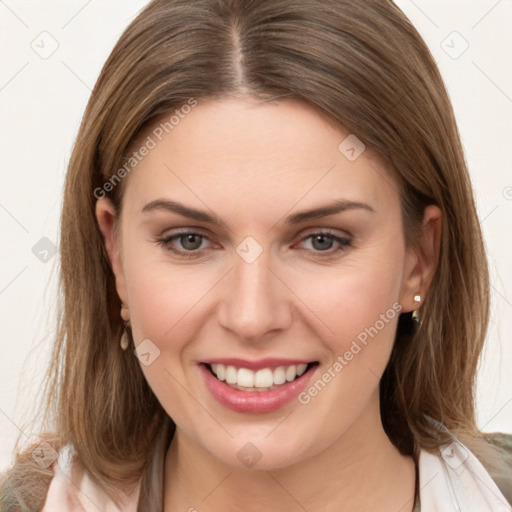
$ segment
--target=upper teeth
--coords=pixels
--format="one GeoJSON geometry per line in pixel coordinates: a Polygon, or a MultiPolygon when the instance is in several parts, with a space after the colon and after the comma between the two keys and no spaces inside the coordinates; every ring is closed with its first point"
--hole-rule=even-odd
{"type": "Polygon", "coordinates": [[[211,364],[212,370],[220,381],[225,381],[229,384],[236,385],[248,388],[269,388],[273,386],[282,384],[286,381],[293,381],[297,376],[301,376],[306,370],[307,364],[292,365],[287,367],[281,366],[274,369],[268,368],[261,369],[255,372],[249,369],[243,368],[237,368],[233,366],[226,366],[222,364],[211,364]]]}

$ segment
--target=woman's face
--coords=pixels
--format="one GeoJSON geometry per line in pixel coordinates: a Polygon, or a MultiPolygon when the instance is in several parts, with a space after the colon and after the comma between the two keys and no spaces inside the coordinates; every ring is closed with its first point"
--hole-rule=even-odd
{"type": "Polygon", "coordinates": [[[414,310],[414,297],[420,290],[424,267],[415,252],[405,247],[398,187],[384,167],[347,132],[334,127],[312,108],[293,101],[259,104],[250,99],[200,101],[166,131],[157,124],[140,137],[140,143],[151,147],[127,178],[118,238],[114,238],[112,208],[107,199],[98,200],[97,213],[114,269],[119,297],[129,308],[130,323],[144,374],[161,404],[176,423],[179,434],[226,464],[280,468],[326,449],[350,431],[365,431],[378,413],[378,385],[392,349],[399,313],[414,310]]]}

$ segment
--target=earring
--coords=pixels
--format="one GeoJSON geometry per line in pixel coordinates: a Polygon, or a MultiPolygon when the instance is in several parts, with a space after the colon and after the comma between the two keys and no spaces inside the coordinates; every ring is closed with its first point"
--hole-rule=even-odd
{"type": "Polygon", "coordinates": [[[128,332],[129,325],[128,318],[128,312],[123,311],[124,309],[128,310],[127,306],[123,304],[121,304],[121,317],[125,320],[124,324],[123,331],[120,341],[120,345],[122,350],[125,351],[128,349],[130,341],[129,339],[128,332]]]}
{"type": "Polygon", "coordinates": [[[122,335],[120,341],[120,345],[122,350],[125,351],[128,349],[129,345],[129,339],[127,330],[128,326],[128,324],[125,324],[122,335]]]}
{"type": "MultiPolygon", "coordinates": [[[[412,312],[412,318],[415,322],[420,323],[419,314],[417,309],[412,312]]],[[[415,295],[413,299],[417,304],[421,303],[421,297],[418,293],[418,295],[415,295]]]]}

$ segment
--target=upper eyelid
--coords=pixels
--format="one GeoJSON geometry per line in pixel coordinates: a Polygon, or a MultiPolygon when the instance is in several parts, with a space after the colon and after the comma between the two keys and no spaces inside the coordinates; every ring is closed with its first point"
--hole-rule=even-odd
{"type": "MultiPolygon", "coordinates": [[[[170,238],[174,236],[190,234],[197,234],[209,238],[212,233],[210,230],[196,226],[190,226],[192,227],[174,228],[170,228],[163,231],[159,238],[170,238]]],[[[330,235],[337,236],[343,236],[344,233],[349,238],[353,238],[353,234],[349,230],[325,226],[323,227],[308,227],[303,229],[299,235],[295,235],[293,238],[300,236],[306,236],[323,232],[330,235]]]]}

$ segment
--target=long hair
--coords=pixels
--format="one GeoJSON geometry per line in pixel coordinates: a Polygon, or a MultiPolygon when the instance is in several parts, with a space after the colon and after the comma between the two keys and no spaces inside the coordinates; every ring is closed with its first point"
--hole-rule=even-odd
{"type": "MultiPolygon", "coordinates": [[[[492,451],[476,427],[474,393],[477,365],[487,329],[489,310],[488,268],[476,208],[454,114],[445,86],[431,53],[412,24],[391,0],[278,0],[156,0],[150,3],[125,30],[101,71],[82,120],[67,173],[61,222],[61,313],[47,381],[46,424],[52,427],[54,446],[72,443],[85,469],[114,497],[116,488],[134,481],[144,473],[166,414],[146,382],[135,356],[120,349],[119,342],[123,326],[112,272],[95,216],[96,193],[126,165],[138,134],[164,113],[171,113],[189,102],[247,93],[260,100],[294,98],[329,116],[363,141],[387,163],[400,186],[406,242],[414,244],[426,205],[433,204],[441,208],[443,223],[440,252],[428,294],[420,310],[421,324],[414,329],[409,313],[401,315],[391,358],[381,382],[381,416],[386,433],[403,454],[412,454],[414,440],[424,449],[434,449],[447,439],[441,431],[433,431],[427,416],[440,422],[492,467],[492,451]]],[[[124,189],[123,180],[107,194],[120,212],[124,189]]]]}

